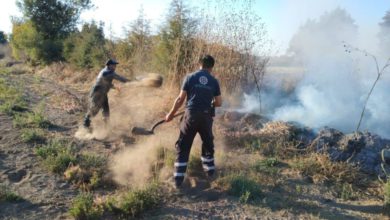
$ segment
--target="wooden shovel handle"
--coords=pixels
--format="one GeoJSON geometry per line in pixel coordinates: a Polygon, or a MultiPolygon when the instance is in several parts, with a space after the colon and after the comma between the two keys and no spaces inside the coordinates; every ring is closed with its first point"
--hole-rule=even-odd
{"type": "MultiPolygon", "coordinates": [[[[152,127],[151,131],[154,132],[154,129],[158,126],[164,123],[165,121],[165,119],[159,121],[152,127]]],[[[184,114],[186,112],[183,111],[179,113],[177,113],[177,114],[172,117],[175,118],[184,114]]]]}

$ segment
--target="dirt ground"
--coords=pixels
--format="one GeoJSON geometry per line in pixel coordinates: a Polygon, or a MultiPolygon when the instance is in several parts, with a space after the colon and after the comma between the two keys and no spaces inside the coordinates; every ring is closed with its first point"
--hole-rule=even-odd
{"type": "MultiPolygon", "coordinates": [[[[173,192],[168,183],[164,184],[163,190],[164,198],[160,207],[144,214],[140,219],[388,219],[383,210],[383,198],[369,194],[350,200],[344,200],[336,196],[333,189],[324,184],[315,184],[308,180],[304,176],[294,173],[290,169],[281,167],[278,180],[262,189],[262,199],[254,204],[243,204],[235,197],[229,195],[200,176],[190,176],[186,181],[185,186],[182,193],[173,192]]],[[[86,105],[87,88],[82,88],[64,83],[57,83],[52,79],[28,73],[6,75],[0,76],[10,82],[23,84],[24,92],[30,106],[34,106],[41,102],[45,102],[45,115],[54,126],[47,130],[49,137],[59,137],[71,140],[83,151],[112,156],[120,149],[132,147],[148,138],[144,137],[140,138],[131,134],[131,127],[137,125],[150,125],[158,119],[164,116],[165,111],[173,100],[173,94],[168,94],[160,88],[150,88],[123,86],[121,92],[112,91],[110,95],[111,112],[112,116],[111,122],[112,126],[110,132],[104,132],[93,139],[82,140],[74,137],[82,120],[86,105]],[[144,111],[136,110],[143,107],[144,111]],[[160,105],[158,109],[152,106],[160,105]]],[[[79,189],[66,181],[62,176],[48,172],[41,164],[39,158],[34,152],[34,145],[22,142],[20,136],[21,130],[13,126],[12,117],[0,113],[0,182],[21,196],[24,200],[17,202],[0,202],[0,219],[71,219],[68,212],[72,200],[79,193],[79,189]]],[[[238,149],[229,149],[229,155],[238,155],[242,158],[263,157],[256,154],[248,154],[238,149]]],[[[179,122],[175,121],[158,131],[176,129],[179,122]]],[[[107,189],[106,191],[98,190],[97,194],[111,194],[116,189],[107,189]]],[[[170,139],[174,149],[174,139],[178,133],[174,133],[170,139]]],[[[223,151],[227,149],[218,145],[216,151],[223,151]]],[[[97,118],[94,123],[98,126],[101,120],[97,118]]],[[[194,148],[199,148],[199,142],[195,142],[194,148]]]]}

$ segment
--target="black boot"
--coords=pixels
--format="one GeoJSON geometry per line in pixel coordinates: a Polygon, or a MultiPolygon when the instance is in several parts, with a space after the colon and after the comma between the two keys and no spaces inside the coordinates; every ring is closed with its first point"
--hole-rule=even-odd
{"type": "Polygon", "coordinates": [[[90,126],[91,121],[89,117],[87,115],[84,119],[84,121],[83,125],[85,128],[89,128],[90,126]]]}

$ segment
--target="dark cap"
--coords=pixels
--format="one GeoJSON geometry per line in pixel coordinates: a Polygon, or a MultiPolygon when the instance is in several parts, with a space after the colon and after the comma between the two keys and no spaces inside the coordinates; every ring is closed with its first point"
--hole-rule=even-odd
{"type": "Polygon", "coordinates": [[[109,59],[106,63],[106,66],[110,65],[119,64],[117,61],[113,59],[109,59]]]}

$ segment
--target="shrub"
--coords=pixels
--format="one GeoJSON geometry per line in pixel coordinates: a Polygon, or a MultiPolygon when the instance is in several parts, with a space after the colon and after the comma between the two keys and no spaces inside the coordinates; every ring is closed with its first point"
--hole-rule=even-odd
{"type": "Polygon", "coordinates": [[[81,154],[78,160],[80,166],[85,169],[99,169],[103,168],[106,164],[107,162],[107,158],[99,155],[89,154],[81,154]]]}
{"type": "Polygon", "coordinates": [[[84,220],[95,219],[99,218],[103,214],[103,210],[100,208],[94,205],[93,196],[92,194],[88,193],[82,193],[75,198],[69,211],[69,214],[75,218],[76,219],[84,220]]]}
{"type": "Polygon", "coordinates": [[[364,179],[358,169],[344,162],[332,162],[327,155],[319,154],[311,154],[304,158],[297,158],[292,165],[293,168],[299,171],[304,175],[308,176],[312,178],[314,182],[322,182],[326,181],[332,183],[347,183],[364,185],[365,181],[361,181],[364,179]]]}
{"type": "Polygon", "coordinates": [[[43,162],[46,167],[51,171],[55,173],[63,173],[67,168],[70,164],[75,164],[77,161],[72,150],[72,146],[62,141],[58,140],[54,139],[56,140],[51,140],[47,145],[37,148],[36,153],[39,156],[43,159],[43,162]]]}

